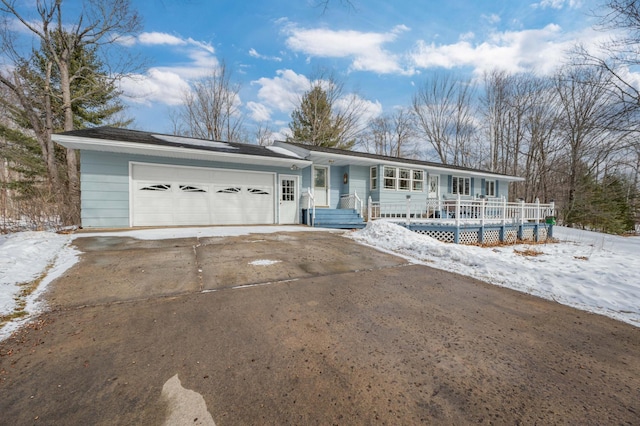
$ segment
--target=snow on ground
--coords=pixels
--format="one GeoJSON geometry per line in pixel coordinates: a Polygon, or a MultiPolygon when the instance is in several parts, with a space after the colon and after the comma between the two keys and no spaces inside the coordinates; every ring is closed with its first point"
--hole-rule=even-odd
{"type": "MultiPolygon", "coordinates": [[[[473,277],[487,282],[525,292],[584,310],[605,315],[640,327],[640,237],[620,237],[559,227],[554,227],[554,236],[563,241],[556,244],[506,246],[491,248],[483,248],[442,243],[432,238],[409,231],[391,222],[377,221],[368,224],[367,228],[346,235],[359,242],[401,255],[419,263],[473,277]],[[524,256],[516,253],[528,250],[542,252],[536,256],[524,256]]],[[[45,275],[37,289],[25,300],[27,316],[4,325],[0,330],[1,341],[23,323],[45,308],[39,298],[49,283],[62,274],[78,260],[79,252],[69,244],[76,238],[99,236],[123,236],[146,240],[196,237],[218,237],[268,233],[304,231],[329,231],[325,229],[296,226],[257,226],[253,227],[217,227],[175,228],[85,233],[70,235],[61,235],[49,232],[23,232],[0,236],[0,316],[12,313],[17,305],[16,296],[21,292],[21,283],[29,283],[45,275]]],[[[268,265],[271,261],[262,259],[253,265],[268,265]]]]}
{"type": "Polygon", "coordinates": [[[548,244],[524,244],[486,248],[443,243],[427,236],[415,233],[389,221],[369,222],[365,229],[351,233],[350,238],[365,244],[402,255],[419,263],[473,277],[497,285],[532,294],[580,309],[608,316],[640,327],[640,237],[621,237],[554,226],[554,236],[561,242],[548,244]],[[529,250],[539,255],[522,255],[529,250]]]}
{"type": "Polygon", "coordinates": [[[62,235],[51,232],[20,232],[11,234],[0,236],[0,316],[12,314],[18,305],[18,298],[25,284],[41,279],[36,289],[25,298],[21,298],[25,304],[24,309],[26,316],[16,319],[0,327],[0,341],[8,337],[11,333],[32,316],[40,312],[44,307],[39,297],[45,290],[48,284],[63,273],[77,261],[78,252],[69,245],[72,239],[71,235],[62,235]]]}

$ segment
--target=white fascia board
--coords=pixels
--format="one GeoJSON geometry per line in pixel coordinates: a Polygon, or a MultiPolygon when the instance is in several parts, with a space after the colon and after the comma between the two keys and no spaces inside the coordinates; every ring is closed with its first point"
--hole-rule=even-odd
{"type": "Polygon", "coordinates": [[[308,150],[301,147],[290,145],[282,141],[276,141],[274,145],[283,147],[294,152],[302,157],[312,160],[314,164],[323,165],[357,165],[368,166],[383,165],[395,167],[410,168],[419,168],[427,170],[429,172],[447,174],[467,177],[479,177],[511,182],[517,182],[524,181],[524,178],[513,176],[509,176],[487,172],[467,170],[461,170],[449,168],[445,165],[441,166],[415,164],[399,161],[378,159],[345,154],[328,153],[319,151],[308,150]]]}
{"type": "Polygon", "coordinates": [[[81,138],[73,136],[53,134],[51,140],[67,148],[73,149],[142,155],[163,157],[236,163],[255,165],[265,165],[290,168],[294,166],[300,169],[305,168],[311,165],[312,161],[296,158],[282,158],[204,150],[189,148],[158,145],[150,145],[132,142],[126,142],[114,140],[87,138],[81,138]]]}
{"type": "MultiPolygon", "coordinates": [[[[524,181],[525,179],[520,177],[510,176],[479,171],[454,169],[443,166],[426,165],[402,162],[401,160],[397,161],[377,159],[339,154],[311,151],[309,158],[316,163],[319,159],[332,160],[336,163],[340,162],[342,164],[347,163],[357,165],[368,165],[370,166],[379,165],[406,168],[417,168],[424,169],[430,172],[473,177],[479,177],[499,180],[513,182],[524,181]]],[[[323,161],[323,164],[327,162],[323,161]]]]}

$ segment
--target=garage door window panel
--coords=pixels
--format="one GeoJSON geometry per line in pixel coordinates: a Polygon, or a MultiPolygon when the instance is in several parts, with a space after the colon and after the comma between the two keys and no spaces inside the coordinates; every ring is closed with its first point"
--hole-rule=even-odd
{"type": "Polygon", "coordinates": [[[169,184],[154,184],[152,185],[146,185],[141,187],[140,190],[143,191],[167,191],[171,189],[171,185],[169,184]]]}
{"type": "Polygon", "coordinates": [[[234,194],[239,193],[241,192],[241,188],[237,187],[231,187],[229,188],[221,189],[215,192],[225,194],[234,194]]]}
{"type": "Polygon", "coordinates": [[[182,192],[193,193],[205,193],[207,192],[206,188],[198,185],[179,185],[179,187],[182,192]]]}

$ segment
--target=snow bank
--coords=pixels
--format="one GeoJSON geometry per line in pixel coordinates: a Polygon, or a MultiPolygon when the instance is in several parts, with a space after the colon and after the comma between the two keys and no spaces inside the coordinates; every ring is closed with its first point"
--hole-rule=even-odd
{"type": "Polygon", "coordinates": [[[605,315],[640,327],[640,237],[620,237],[559,227],[554,227],[554,236],[562,241],[552,244],[507,246],[487,248],[442,243],[430,237],[415,233],[391,222],[376,221],[369,223],[365,229],[351,233],[350,237],[362,243],[398,254],[433,267],[469,276],[494,284],[535,295],[584,310],[605,315]],[[534,256],[524,256],[518,253],[529,249],[540,253],[534,256]]]}
{"type": "Polygon", "coordinates": [[[5,315],[13,313],[17,306],[17,297],[21,290],[21,284],[29,283],[37,279],[42,278],[37,288],[25,300],[25,310],[27,316],[6,324],[0,329],[0,340],[7,338],[11,333],[32,316],[40,312],[45,308],[39,297],[46,289],[48,284],[77,262],[79,252],[69,246],[72,239],[71,235],[61,235],[50,232],[21,232],[0,237],[0,315],[5,315]]]}

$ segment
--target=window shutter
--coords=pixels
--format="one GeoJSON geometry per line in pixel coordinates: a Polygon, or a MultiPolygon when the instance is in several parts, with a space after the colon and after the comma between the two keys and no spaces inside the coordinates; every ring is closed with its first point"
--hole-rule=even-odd
{"type": "Polygon", "coordinates": [[[481,186],[480,191],[481,189],[481,195],[486,196],[486,179],[482,178],[481,181],[481,186]]]}
{"type": "Polygon", "coordinates": [[[470,180],[470,188],[469,195],[471,196],[475,196],[476,192],[475,191],[475,178],[472,177],[470,180]]]}
{"type": "Polygon", "coordinates": [[[495,195],[496,197],[500,196],[499,189],[499,182],[497,179],[495,182],[495,195]]]}
{"type": "Polygon", "coordinates": [[[452,175],[448,175],[448,192],[450,195],[453,191],[452,190],[452,175]]]}

